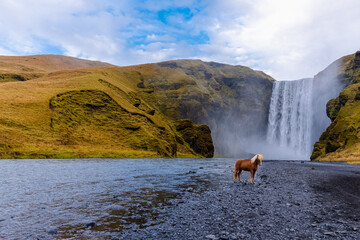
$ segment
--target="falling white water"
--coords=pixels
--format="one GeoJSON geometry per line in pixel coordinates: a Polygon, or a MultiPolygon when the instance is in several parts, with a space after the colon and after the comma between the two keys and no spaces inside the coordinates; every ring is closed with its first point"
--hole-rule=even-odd
{"type": "Polygon", "coordinates": [[[269,112],[267,136],[266,136],[269,147],[267,155],[271,158],[276,159],[309,159],[312,151],[311,140],[312,116],[312,109],[311,105],[312,97],[312,79],[301,79],[303,80],[291,81],[279,81],[274,83],[273,88],[269,112]]]}

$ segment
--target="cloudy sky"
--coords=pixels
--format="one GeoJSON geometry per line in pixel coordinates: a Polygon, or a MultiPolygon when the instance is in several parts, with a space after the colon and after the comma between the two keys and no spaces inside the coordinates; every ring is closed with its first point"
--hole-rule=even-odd
{"type": "Polygon", "coordinates": [[[360,49],[360,0],[354,0],[180,0],[36,0],[0,0],[0,55],[60,54],[77,57],[105,61],[121,66],[175,59],[199,59],[246,66],[266,72],[279,80],[311,77],[341,56],[353,53],[360,49]]]}

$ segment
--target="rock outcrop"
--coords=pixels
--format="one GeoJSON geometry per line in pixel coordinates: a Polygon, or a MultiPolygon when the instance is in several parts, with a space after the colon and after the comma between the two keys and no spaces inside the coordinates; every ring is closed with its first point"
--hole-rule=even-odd
{"type": "Polygon", "coordinates": [[[331,120],[331,124],[321,136],[318,142],[315,143],[313,152],[311,158],[313,160],[351,160],[360,158],[360,77],[360,50],[354,54],[342,58],[337,61],[340,65],[337,78],[344,88],[339,95],[339,96],[329,101],[326,106],[326,111],[328,116],[331,120]]]}
{"type": "Polygon", "coordinates": [[[184,141],[198,154],[207,158],[212,158],[214,155],[214,147],[211,134],[210,128],[204,124],[199,126],[195,125],[192,121],[188,119],[180,120],[175,122],[176,129],[180,134],[184,141]]]}

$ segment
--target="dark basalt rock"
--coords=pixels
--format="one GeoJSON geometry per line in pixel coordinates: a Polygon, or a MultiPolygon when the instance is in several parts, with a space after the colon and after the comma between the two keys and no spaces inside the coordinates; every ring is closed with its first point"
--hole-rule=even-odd
{"type": "Polygon", "coordinates": [[[194,151],[204,157],[209,158],[213,157],[214,153],[214,147],[212,139],[211,134],[210,128],[206,125],[195,125],[190,119],[186,119],[176,121],[175,126],[176,124],[176,129],[180,134],[186,143],[187,142],[194,151]]]}
{"type": "Polygon", "coordinates": [[[359,67],[360,67],[360,51],[358,51],[355,53],[354,64],[355,65],[359,67]]]}

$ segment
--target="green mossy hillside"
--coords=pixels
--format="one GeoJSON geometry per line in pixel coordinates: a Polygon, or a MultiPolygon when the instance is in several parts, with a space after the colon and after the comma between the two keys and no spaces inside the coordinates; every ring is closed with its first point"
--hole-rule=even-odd
{"type": "MultiPolygon", "coordinates": [[[[151,157],[203,157],[203,155],[196,153],[175,129],[175,122],[163,114],[156,106],[148,102],[137,93],[145,90],[138,87],[143,78],[139,70],[146,72],[153,69],[142,66],[122,67],[100,67],[76,69],[76,66],[86,66],[94,63],[86,61],[82,63],[79,59],[51,56],[51,60],[56,66],[49,65],[49,56],[36,56],[36,64],[32,63],[32,57],[26,57],[23,63],[34,68],[34,72],[39,71],[42,75],[27,81],[14,81],[0,82],[0,158],[83,158],[92,157],[128,158],[151,157]],[[52,71],[63,67],[66,70],[52,71]]],[[[0,57],[0,70],[26,76],[24,71],[32,72],[30,68],[21,68],[18,63],[18,59],[0,57]]]]}
{"type": "Polygon", "coordinates": [[[98,145],[109,146],[115,148],[127,148],[154,152],[163,157],[176,157],[177,147],[175,136],[164,127],[158,126],[149,118],[145,115],[138,113],[132,113],[123,108],[118,104],[107,94],[101,91],[95,90],[81,90],[79,91],[72,91],[60,94],[51,99],[49,105],[53,112],[51,120],[51,126],[54,131],[59,137],[59,143],[65,145],[98,145]]]}
{"type": "Polygon", "coordinates": [[[180,120],[175,122],[176,129],[187,144],[198,154],[205,157],[210,158],[214,156],[214,147],[213,143],[210,129],[207,125],[203,125],[197,126],[192,121],[188,119],[180,120]]]}
{"type": "Polygon", "coordinates": [[[360,158],[360,52],[343,58],[341,60],[343,64],[340,70],[341,76],[340,80],[347,86],[339,95],[337,98],[332,99],[327,103],[326,110],[328,116],[332,122],[325,132],[321,136],[318,142],[315,143],[311,159],[314,160],[338,160],[342,161],[347,160],[355,160],[360,158]]]}

